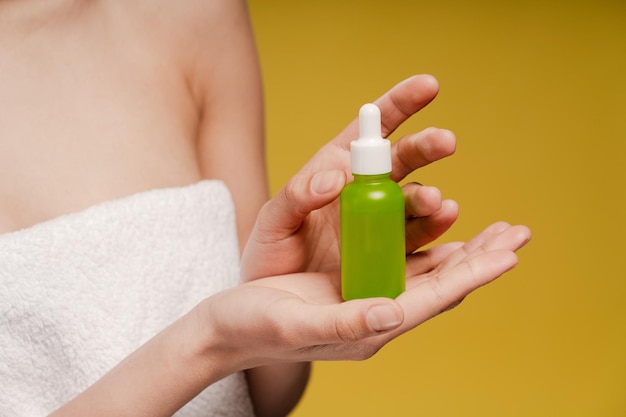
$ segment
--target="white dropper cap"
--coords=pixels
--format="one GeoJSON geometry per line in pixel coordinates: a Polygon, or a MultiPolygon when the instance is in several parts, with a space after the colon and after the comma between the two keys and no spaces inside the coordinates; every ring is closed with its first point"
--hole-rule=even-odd
{"type": "Polygon", "coordinates": [[[380,109],[374,104],[369,103],[362,106],[359,113],[359,130],[360,134],[358,139],[351,142],[351,168],[353,174],[362,175],[377,175],[391,172],[391,144],[389,140],[382,138],[381,131],[381,118],[380,109]]]}

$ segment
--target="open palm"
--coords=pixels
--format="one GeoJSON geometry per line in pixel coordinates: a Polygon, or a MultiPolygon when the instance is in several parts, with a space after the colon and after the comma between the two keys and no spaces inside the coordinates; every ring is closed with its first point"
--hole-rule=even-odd
{"type": "Polygon", "coordinates": [[[394,300],[383,298],[370,298],[343,302],[336,272],[305,272],[257,279],[206,299],[210,307],[206,318],[216,322],[208,327],[223,335],[221,339],[229,341],[228,350],[242,362],[241,368],[284,362],[295,362],[319,360],[359,360],[368,358],[392,339],[455,305],[473,290],[490,282],[517,264],[516,250],[530,240],[530,232],[525,226],[512,226],[498,221],[464,244],[446,244],[409,256],[407,264],[408,277],[407,290],[394,300]],[[225,322],[219,320],[235,307],[237,313],[226,315],[232,318],[225,322]]]}

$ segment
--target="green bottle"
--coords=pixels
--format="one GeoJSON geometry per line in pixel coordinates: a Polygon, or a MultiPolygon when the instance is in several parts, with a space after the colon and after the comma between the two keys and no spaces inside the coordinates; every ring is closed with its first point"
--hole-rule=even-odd
{"type": "Polygon", "coordinates": [[[395,298],[405,290],[405,218],[404,195],[398,184],[390,179],[391,165],[391,142],[381,137],[380,109],[374,104],[366,104],[360,108],[359,117],[360,134],[358,139],[351,142],[351,165],[354,181],[346,185],[340,196],[341,238],[341,260],[342,294],[344,300],[373,297],[382,297],[395,298]]]}

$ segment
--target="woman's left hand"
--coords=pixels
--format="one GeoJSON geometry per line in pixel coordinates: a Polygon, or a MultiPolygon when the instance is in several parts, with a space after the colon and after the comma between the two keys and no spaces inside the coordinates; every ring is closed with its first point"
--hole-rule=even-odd
{"type": "MultiPolygon", "coordinates": [[[[254,229],[244,251],[242,262],[242,277],[245,282],[267,276],[309,271],[326,272],[339,270],[339,217],[338,196],[351,175],[350,166],[350,142],[358,137],[358,119],[355,119],[334,139],[321,148],[313,157],[261,210],[254,229]]],[[[437,188],[409,182],[403,188],[406,210],[406,245],[407,255],[439,237],[453,224],[458,214],[457,204],[451,200],[442,200],[441,194],[437,188]]],[[[399,181],[415,170],[454,153],[456,140],[452,132],[443,129],[429,128],[421,132],[402,137],[392,145],[392,180],[399,181]]],[[[433,100],[438,92],[438,82],[430,75],[418,75],[405,80],[394,87],[375,102],[381,110],[382,135],[388,136],[405,121],[433,100]]]]}

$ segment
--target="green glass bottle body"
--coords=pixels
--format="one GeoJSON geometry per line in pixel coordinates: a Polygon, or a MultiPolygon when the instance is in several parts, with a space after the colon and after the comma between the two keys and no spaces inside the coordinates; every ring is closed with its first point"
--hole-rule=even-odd
{"type": "Polygon", "coordinates": [[[382,297],[395,298],[405,290],[405,218],[404,195],[398,184],[390,179],[388,173],[377,175],[354,175],[355,180],[345,186],[340,197],[342,297],[346,300],[373,297],[382,297]]]}

